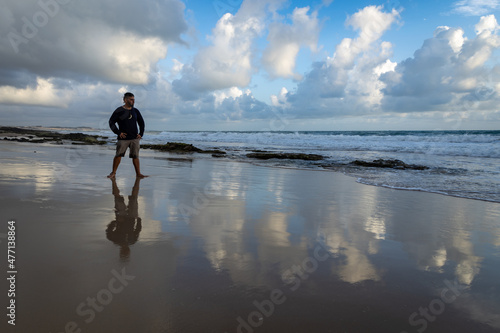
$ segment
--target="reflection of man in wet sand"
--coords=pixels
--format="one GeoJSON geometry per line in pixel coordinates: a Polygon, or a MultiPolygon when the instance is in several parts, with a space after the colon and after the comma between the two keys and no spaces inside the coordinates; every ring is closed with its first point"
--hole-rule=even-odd
{"type": "Polygon", "coordinates": [[[133,244],[138,240],[139,234],[142,228],[141,219],[138,215],[138,198],[140,178],[136,178],[136,180],[131,194],[128,200],[128,207],[125,203],[124,197],[120,193],[115,179],[112,177],[112,192],[114,196],[115,208],[115,220],[108,224],[106,231],[107,238],[114,243],[120,246],[120,258],[123,260],[127,260],[130,255],[130,250],[129,245],[133,244]]]}

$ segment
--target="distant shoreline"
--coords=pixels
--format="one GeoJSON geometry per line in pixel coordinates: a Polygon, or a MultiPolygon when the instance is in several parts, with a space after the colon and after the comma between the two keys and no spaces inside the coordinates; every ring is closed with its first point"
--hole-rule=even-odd
{"type": "MultiPolygon", "coordinates": [[[[499,133],[500,130],[486,129],[441,129],[437,130],[433,129],[416,129],[412,130],[400,129],[368,130],[292,130],[294,129],[276,131],[266,130],[268,131],[258,130],[202,130],[198,129],[194,130],[181,130],[159,129],[146,129],[146,132],[157,133],[165,132],[182,133],[198,133],[202,132],[211,133],[218,133],[222,132],[233,133],[313,133],[317,134],[324,133],[337,133],[341,134],[350,133],[361,133],[375,135],[378,133],[389,133],[393,135],[396,133],[434,133],[459,133],[463,134],[478,133],[499,133]]],[[[0,126],[0,129],[5,127],[14,128],[18,128],[24,130],[49,131],[102,131],[107,129],[84,126],[80,127],[54,126],[43,126],[39,125],[31,126],[24,126],[18,125],[16,126],[0,126]]]]}
{"type": "Polygon", "coordinates": [[[72,144],[88,144],[92,145],[95,144],[102,145],[107,143],[107,137],[96,135],[89,135],[81,133],[73,133],[65,134],[43,129],[32,129],[16,127],[4,127],[0,127],[0,137],[3,137],[3,140],[22,142],[42,143],[47,142],[51,142],[61,144],[63,144],[63,140],[71,141],[72,144]]]}

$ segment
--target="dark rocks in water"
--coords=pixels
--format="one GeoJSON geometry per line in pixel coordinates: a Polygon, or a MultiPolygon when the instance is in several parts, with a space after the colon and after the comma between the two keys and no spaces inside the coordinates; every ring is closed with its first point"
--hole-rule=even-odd
{"type": "Polygon", "coordinates": [[[370,167],[387,168],[400,169],[424,170],[429,169],[428,166],[407,164],[400,160],[394,159],[378,159],[371,162],[356,160],[350,163],[357,166],[370,167]]]}
{"type": "Polygon", "coordinates": [[[255,153],[250,153],[246,155],[247,157],[251,158],[262,159],[266,160],[275,158],[276,159],[296,159],[312,161],[322,160],[324,157],[320,155],[315,154],[293,153],[278,153],[262,152],[259,152],[255,153]]]}
{"type": "Polygon", "coordinates": [[[208,154],[212,154],[212,156],[215,155],[226,155],[226,153],[227,152],[223,151],[217,149],[213,149],[215,150],[202,150],[201,153],[208,154]]]}
{"type": "Polygon", "coordinates": [[[4,138],[4,140],[16,141],[21,142],[29,142],[36,143],[52,141],[58,142],[62,140],[65,140],[81,142],[83,144],[96,144],[101,145],[106,144],[106,141],[100,140],[98,139],[102,138],[97,135],[89,135],[81,133],[73,133],[65,134],[44,130],[27,129],[23,128],[13,127],[0,127],[0,133],[21,136],[23,135],[28,137],[30,139],[16,137],[10,138],[4,138]]]}
{"type": "Polygon", "coordinates": [[[141,148],[148,149],[159,150],[159,151],[179,153],[190,153],[201,152],[202,150],[190,144],[173,142],[169,142],[166,144],[145,144],[141,145],[141,148]]]}
{"type": "Polygon", "coordinates": [[[71,133],[67,134],[62,134],[62,139],[81,142],[85,144],[104,144],[107,142],[98,140],[98,136],[96,135],[88,135],[81,133],[71,133]]]}
{"type": "Polygon", "coordinates": [[[39,139],[20,137],[15,137],[11,138],[7,137],[4,137],[3,140],[10,141],[20,142],[39,143],[44,143],[48,141],[44,138],[39,139]]]}
{"type": "Polygon", "coordinates": [[[11,141],[24,142],[28,142],[31,140],[27,140],[29,139],[23,137],[19,138],[12,138],[4,137],[3,140],[11,141]]]}
{"type": "Polygon", "coordinates": [[[141,148],[148,149],[158,150],[160,151],[176,153],[180,154],[193,153],[201,153],[221,155],[225,155],[226,152],[219,150],[203,150],[194,146],[191,144],[182,143],[174,142],[169,142],[166,144],[147,144],[141,145],[141,148]]]}

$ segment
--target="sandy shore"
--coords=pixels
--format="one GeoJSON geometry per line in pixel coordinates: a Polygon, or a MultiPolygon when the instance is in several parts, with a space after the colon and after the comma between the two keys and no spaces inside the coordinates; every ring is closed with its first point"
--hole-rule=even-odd
{"type": "Polygon", "coordinates": [[[420,192],[400,191],[363,185],[339,173],[259,167],[250,164],[148,151],[141,151],[142,172],[151,176],[136,182],[131,161],[123,158],[115,183],[107,178],[114,153],[111,146],[78,146],[0,142],[0,246],[4,275],[15,277],[15,296],[7,296],[12,284],[4,278],[0,284],[4,313],[0,332],[288,332],[500,332],[500,204],[420,192]],[[16,221],[15,274],[7,274],[7,221],[16,221]],[[15,299],[15,326],[8,324],[9,304],[15,299]]]}

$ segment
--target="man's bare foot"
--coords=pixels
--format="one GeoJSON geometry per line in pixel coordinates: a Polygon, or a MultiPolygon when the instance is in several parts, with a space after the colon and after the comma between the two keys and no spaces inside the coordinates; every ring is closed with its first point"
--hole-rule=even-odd
{"type": "Polygon", "coordinates": [[[148,175],[138,174],[135,176],[138,178],[142,178],[140,179],[148,177],[148,175]]]}
{"type": "Polygon", "coordinates": [[[114,179],[115,177],[115,173],[111,172],[113,173],[110,173],[107,177],[107,178],[114,179]]]}

